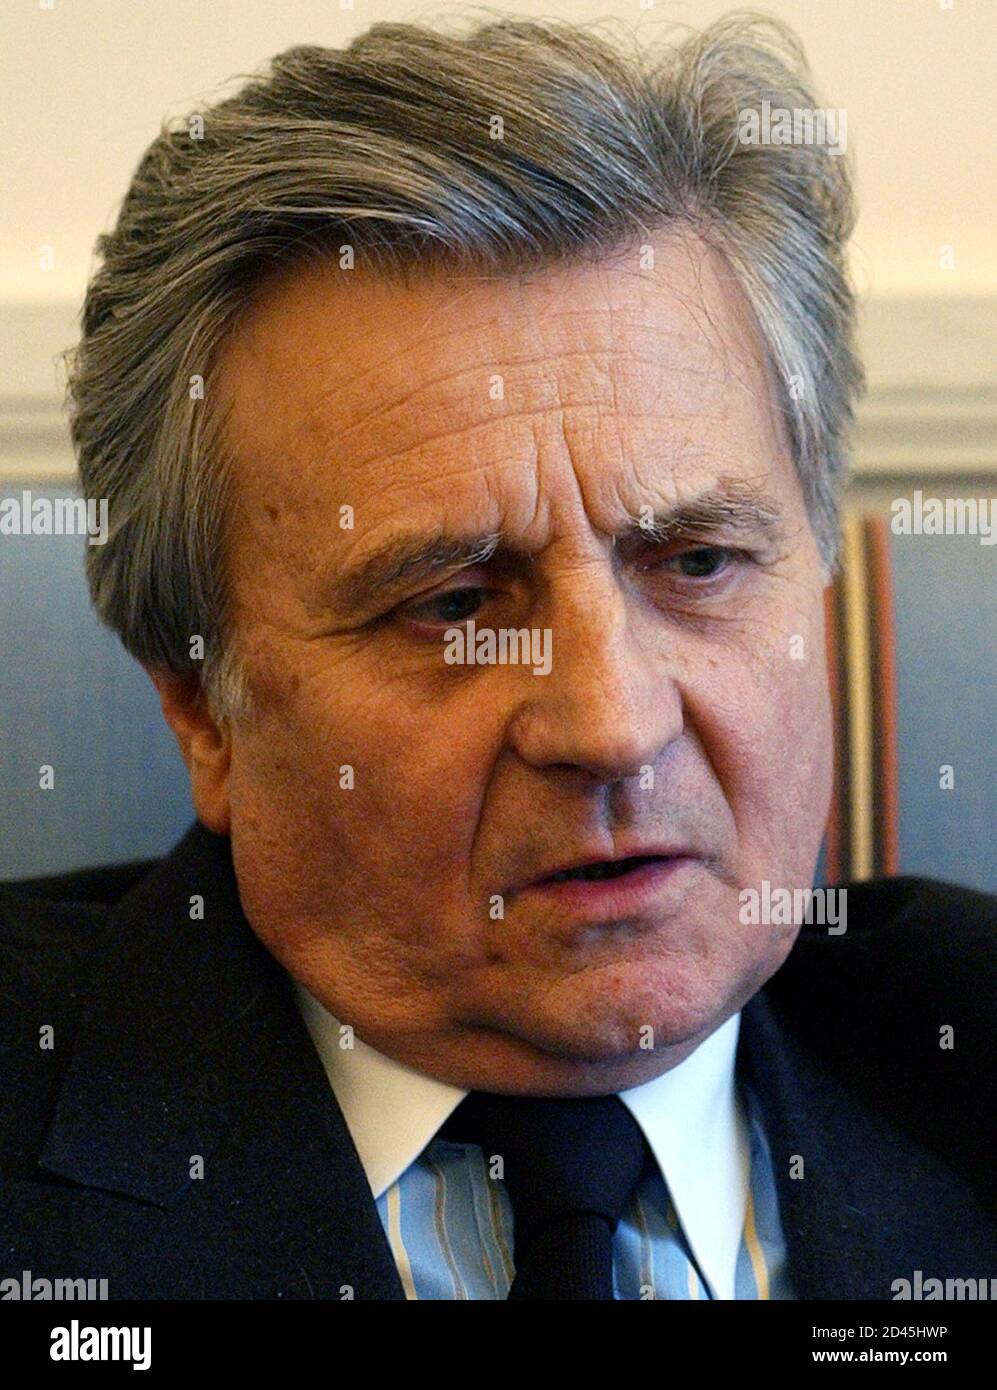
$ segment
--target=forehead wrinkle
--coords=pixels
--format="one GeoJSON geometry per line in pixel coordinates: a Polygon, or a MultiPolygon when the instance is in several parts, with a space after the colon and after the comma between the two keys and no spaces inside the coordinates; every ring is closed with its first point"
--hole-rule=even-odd
{"type": "MultiPolygon", "coordinates": [[[[687,419],[701,425],[714,418],[704,413],[627,414],[627,439],[621,438],[620,415],[598,405],[583,409],[574,406],[566,423],[563,411],[506,414],[419,440],[415,445],[350,460],[350,468],[341,481],[349,488],[369,487],[385,500],[399,495],[414,492],[421,500],[440,492],[445,502],[458,479],[470,488],[466,506],[480,506],[474,494],[478,481],[484,485],[489,513],[499,516],[511,506],[518,512],[526,503],[526,486],[531,494],[534,512],[553,501],[568,480],[567,460],[576,491],[580,482],[587,510],[611,508],[613,495],[635,483],[646,499],[662,500],[664,485],[677,483],[682,473],[702,474],[701,462],[715,472],[731,455],[731,441],[722,436],[706,439],[688,428],[687,419]],[[491,428],[483,449],[475,437],[491,428]],[[543,485],[543,476],[556,480],[560,468],[558,486],[543,485]],[[617,460],[615,468],[605,463],[610,451],[617,460]],[[687,426],[676,431],[676,422],[682,420],[687,426]],[[514,427],[528,424],[528,433],[514,427]],[[444,438],[450,447],[438,448],[444,438]]],[[[328,471],[328,464],[312,459],[310,471],[328,471]]]]}
{"type": "MultiPolygon", "coordinates": [[[[559,365],[560,361],[612,359],[645,360],[658,371],[701,374],[701,370],[694,362],[703,363],[702,374],[709,374],[709,363],[719,363],[721,355],[702,339],[647,323],[651,342],[568,343],[564,346],[545,343],[536,351],[525,346],[518,350],[515,341],[489,341],[484,325],[476,325],[471,335],[465,326],[458,332],[481,347],[480,359],[467,365],[468,351],[463,349],[452,369],[419,384],[416,389],[425,389],[459,377],[465,371],[484,366],[494,367],[501,361],[511,368],[559,365]],[[666,358],[662,345],[680,344],[666,358]]],[[[364,402],[370,398],[372,385],[385,379],[385,363],[398,368],[399,377],[405,385],[410,373],[403,369],[411,354],[424,354],[433,344],[417,338],[401,352],[393,349],[391,355],[341,381],[332,382],[322,398],[328,400],[353,388],[364,402]]],[[[377,408],[407,403],[407,395],[393,400],[378,400],[377,408]]],[[[580,314],[589,325],[597,316],[593,313],[580,314]]],[[[339,352],[329,352],[326,360],[338,361],[339,352]]]]}
{"type": "MultiPolygon", "coordinates": [[[[389,477],[378,482],[381,493],[445,482],[462,476],[520,467],[538,468],[538,424],[546,423],[548,416],[541,410],[509,413],[422,437],[416,443],[366,456],[351,456],[350,467],[358,471],[372,466],[374,472],[394,463],[396,467],[389,477]],[[473,438],[480,433],[526,422],[532,429],[520,447],[515,441],[504,444],[502,455],[479,459],[474,457],[473,438]],[[432,477],[406,477],[399,461],[406,459],[425,464],[432,470],[432,477]],[[436,448],[444,439],[456,447],[465,442],[464,450],[451,469],[445,466],[454,449],[440,450],[436,448]]],[[[684,433],[682,438],[658,440],[657,447],[664,456],[663,461],[672,466],[689,460],[695,455],[718,456],[720,449],[705,443],[691,442],[684,433]]],[[[648,420],[671,431],[677,422],[716,420],[723,418],[699,412],[678,415],[670,411],[663,416],[653,413],[626,416],[629,427],[648,420]]],[[[579,416],[591,412],[600,423],[619,424],[620,414],[595,405],[587,408],[572,406],[571,411],[579,416]]],[[[632,451],[635,469],[648,448],[632,449],[618,439],[620,431],[614,428],[611,432],[619,444],[617,468],[621,467],[632,451]]],[[[578,447],[569,442],[569,436],[578,430],[574,428],[565,432],[563,421],[559,435],[565,438],[565,450],[576,477],[580,471],[578,447]]],[[[594,475],[599,472],[608,477],[612,471],[604,464],[597,465],[595,449],[589,446],[581,471],[594,475]]],[[[360,485],[364,480],[356,477],[353,484],[360,485]]]]}
{"type": "MultiPolygon", "coordinates": [[[[348,455],[351,471],[373,465],[378,468],[432,451],[445,442],[453,448],[471,448],[475,439],[490,429],[501,431],[526,420],[533,424],[553,410],[567,411],[581,423],[592,417],[605,429],[627,430],[648,420],[671,434],[676,425],[722,419],[723,389],[718,380],[708,400],[693,400],[669,390],[669,383],[660,378],[649,403],[654,409],[640,408],[630,397],[646,399],[645,384],[648,373],[638,361],[642,382],[622,387],[611,358],[608,372],[594,371],[583,384],[565,383],[555,376],[544,379],[540,389],[534,377],[527,382],[528,394],[542,398],[517,406],[522,394],[513,383],[504,403],[489,401],[486,390],[458,391],[450,401],[435,401],[431,412],[440,427],[427,429],[426,414],[413,405],[425,391],[433,389],[442,380],[458,381],[463,373],[415,388],[397,409],[403,418],[392,423],[393,409],[374,408],[360,419],[339,427],[332,422],[314,420],[310,437],[299,442],[310,453],[329,439],[328,455],[334,457],[348,455]],[[385,438],[394,439],[394,447],[384,449],[385,438]],[[350,446],[352,437],[360,435],[359,445],[350,446]],[[378,426],[371,439],[370,422],[378,426]]],[[[591,363],[591,354],[579,354],[591,363]]],[[[614,358],[630,360],[627,353],[614,358]]],[[[439,456],[428,461],[440,465],[439,456]]]]}
{"type": "MultiPolygon", "coordinates": [[[[272,327],[282,327],[290,311],[300,306],[304,312],[290,317],[301,321],[329,305],[345,345],[360,346],[371,340],[377,345],[378,302],[404,309],[406,320],[419,313],[420,319],[403,340],[389,331],[391,353],[397,359],[468,332],[466,315],[450,325],[442,321],[447,312],[458,316],[467,298],[476,298],[478,309],[477,336],[498,322],[535,330],[539,319],[556,336],[558,323],[581,319],[589,332],[604,319],[613,335],[615,322],[665,334],[690,348],[705,345],[700,313],[711,289],[722,289],[731,272],[722,258],[697,234],[672,228],[655,231],[663,252],[676,245],[687,268],[691,268],[696,302],[693,307],[679,277],[633,266],[629,249],[596,264],[552,266],[531,278],[506,274],[493,276],[450,274],[428,275],[423,283],[397,285],[388,278],[343,276],[325,266],[299,267],[291,277],[278,279],[271,293],[259,296],[243,321],[264,352],[272,345],[272,327]],[[678,304],[691,326],[661,321],[662,312],[673,317],[678,304]],[[709,287],[704,285],[703,265],[710,265],[709,287]],[[344,304],[361,312],[343,315],[344,304]],[[372,335],[368,322],[376,324],[372,335]]],[[[362,378],[383,370],[383,356],[363,371],[351,373],[361,390],[367,384],[362,378]]],[[[302,332],[306,349],[315,341],[302,332]]],[[[707,313],[707,323],[716,330],[712,317],[707,313]]]]}
{"type": "MultiPolygon", "coordinates": [[[[560,319],[582,319],[591,334],[593,323],[607,324],[610,340],[619,335],[612,330],[614,322],[633,321],[635,311],[630,304],[612,304],[568,310],[559,307],[555,320],[545,326],[532,309],[517,311],[527,332],[533,331],[520,356],[506,360],[505,373],[512,381],[504,403],[490,402],[486,390],[468,390],[461,385],[476,366],[463,364],[429,382],[421,382],[389,407],[369,405],[371,392],[365,391],[365,413],[342,425],[321,418],[331,404],[361,393],[361,382],[369,383],[374,372],[383,384],[386,376],[384,362],[373,364],[345,382],[333,383],[309,409],[305,421],[297,411],[283,410],[284,436],[292,435],[312,452],[316,438],[333,436],[326,456],[299,457],[298,464],[315,472],[328,470],[329,458],[347,453],[343,446],[355,435],[369,434],[372,421],[379,425],[378,438],[363,441],[364,448],[350,451],[348,465],[351,469],[393,464],[407,455],[416,458],[424,450],[431,454],[445,438],[458,447],[492,424],[515,426],[528,417],[532,428],[541,411],[570,407],[572,433],[583,434],[587,415],[603,423],[600,443],[605,447],[605,430],[612,430],[614,452],[619,452],[619,433],[624,416],[627,428],[645,419],[660,420],[665,431],[672,434],[678,421],[704,422],[713,415],[706,400],[689,398],[678,386],[697,377],[714,379],[718,387],[711,395],[723,396],[722,381],[729,376],[729,360],[721,358],[718,372],[716,347],[699,336],[676,329],[673,325],[641,319],[637,326],[653,334],[652,350],[645,355],[640,343],[620,348],[567,347],[553,353],[544,338],[559,337],[560,319]],[[436,391],[435,414],[447,422],[443,428],[405,444],[403,436],[417,432],[424,413],[415,408],[422,394],[436,391]],[[528,373],[518,394],[540,393],[542,400],[538,409],[508,409],[517,395],[516,373],[528,373]],[[593,366],[579,389],[575,372],[558,372],[559,365],[580,359],[593,366]],[[649,396],[659,412],[622,407],[620,396],[637,395],[644,404],[649,396]],[[397,446],[385,455],[380,448],[386,434],[397,446]],[[401,429],[388,430],[394,412],[402,414],[401,429]],[[677,343],[685,348],[674,364],[662,365],[676,355],[671,349],[677,343]],[[546,373],[529,372],[538,365],[551,369],[546,373]],[[480,403],[480,418],[467,418],[480,403]],[[634,373],[616,369],[632,362],[634,373]],[[705,359],[710,366],[701,369],[695,363],[705,359]],[[620,377],[627,378],[627,390],[621,390],[620,377]]],[[[502,366],[494,360],[510,349],[501,337],[495,353],[483,351],[481,367],[502,366]]],[[[425,352],[426,342],[417,335],[404,347],[404,357],[425,352]]],[[[439,333],[440,342],[467,335],[466,325],[456,325],[439,333]]],[[[451,470],[441,474],[439,457],[427,460],[442,480],[455,476],[451,470]]],[[[590,445],[579,457],[595,462],[596,452],[590,445]]],[[[643,460],[636,449],[632,458],[635,471],[643,460]]],[[[436,306],[430,306],[427,319],[436,312],[436,306]]],[[[502,461],[504,465],[516,462],[511,458],[502,461]]],[[[471,286],[461,299],[478,287],[471,286]]],[[[481,336],[475,327],[475,343],[481,336]]],[[[566,441],[569,457],[572,442],[566,441]]]]}
{"type": "MultiPolygon", "coordinates": [[[[509,369],[551,364],[574,356],[594,357],[601,353],[640,358],[643,352],[658,371],[695,371],[694,360],[715,359],[716,352],[700,331],[692,332],[647,313],[646,304],[584,304],[572,310],[560,310],[541,327],[536,309],[515,309],[511,317],[507,295],[493,312],[467,328],[467,321],[439,329],[435,337],[411,330],[401,342],[390,330],[386,338],[376,332],[350,345],[349,360],[353,362],[366,346],[376,358],[343,379],[334,379],[316,402],[305,407],[310,416],[330,401],[336,407],[341,398],[346,417],[355,397],[365,410],[341,427],[350,431],[369,417],[408,403],[420,392],[474,367],[463,366],[481,343],[478,366],[494,369],[504,361],[509,369]],[[460,359],[455,371],[421,384],[395,401],[376,389],[383,382],[390,389],[399,379],[406,387],[412,372],[412,355],[420,359],[429,351],[436,361],[451,338],[458,344],[454,355],[460,359]],[[599,337],[577,348],[573,341],[562,346],[559,328],[573,320],[582,320],[590,338],[599,337]],[[525,338],[538,344],[537,352],[513,350],[525,338]],[[628,341],[619,346],[620,333],[617,323],[627,330],[628,341]],[[500,324],[496,342],[489,341],[489,331],[500,324]],[[470,354],[465,339],[474,338],[470,354]]],[[[324,371],[324,361],[338,366],[344,354],[334,349],[323,359],[307,359],[324,371]]],[[[423,322],[443,312],[449,304],[429,308],[423,322]]],[[[302,361],[295,360],[295,381],[300,381],[302,361]]],[[[659,291],[654,300],[655,307],[664,308],[659,291]]]]}
{"type": "MultiPolygon", "coordinates": [[[[620,405],[620,394],[645,402],[650,389],[655,405],[668,393],[673,414],[683,414],[684,392],[669,389],[670,380],[677,387],[681,378],[715,375],[715,351],[698,336],[642,317],[637,326],[652,342],[628,342],[624,347],[612,347],[613,323],[633,317],[629,306],[574,311],[570,316],[583,319],[590,335],[597,320],[609,325],[610,346],[568,345],[552,350],[552,344],[541,329],[534,314],[522,313],[522,325],[533,339],[517,354],[506,339],[481,347],[477,364],[464,359],[451,370],[409,388],[397,357],[425,356],[427,343],[416,335],[401,350],[392,345],[390,370],[384,359],[350,373],[349,379],[329,382],[309,399],[302,399],[302,389],[309,390],[297,360],[282,402],[286,407],[267,416],[279,433],[274,445],[280,450],[319,438],[346,443],[376,420],[383,427],[397,412],[402,418],[394,424],[405,434],[419,429],[419,400],[434,392],[433,409],[438,416],[447,411],[460,417],[480,403],[489,420],[516,417],[489,400],[485,380],[470,389],[464,384],[477,370],[485,374],[500,370],[507,379],[506,406],[525,396],[543,405],[591,403],[592,397],[620,405]],[[575,386],[577,373],[558,369],[577,360],[591,365],[580,387],[575,386]],[[400,398],[390,401],[390,392],[400,380],[408,388],[400,398]],[[633,372],[615,372],[614,365],[633,362],[633,372]],[[616,385],[622,376],[628,384],[622,393],[616,385]],[[350,410],[355,399],[361,406],[360,414],[350,410]]],[[[440,333],[440,340],[468,336],[465,323],[440,333]]],[[[342,349],[311,360],[321,370],[342,355],[342,349]]],[[[282,395],[279,376],[269,380],[268,391],[282,395]]],[[[265,366],[254,342],[251,354],[258,369],[265,366]]],[[[703,413],[704,402],[694,402],[693,413],[703,413]]],[[[436,434],[413,443],[431,443],[440,436],[436,434]]],[[[473,340],[478,343],[482,335],[476,325],[473,340]]],[[[628,414],[639,413],[631,401],[628,414]]]]}

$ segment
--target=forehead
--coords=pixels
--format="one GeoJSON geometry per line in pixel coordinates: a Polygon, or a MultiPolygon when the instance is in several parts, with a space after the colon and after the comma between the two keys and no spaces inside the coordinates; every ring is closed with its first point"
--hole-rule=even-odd
{"type": "Polygon", "coordinates": [[[596,525],[613,510],[636,510],[648,497],[638,495],[653,475],[664,491],[657,500],[680,501],[683,487],[774,471],[773,484],[786,483],[786,443],[774,404],[773,381],[752,312],[722,256],[690,234],[653,239],[653,265],[641,264],[638,252],[593,266],[549,270],[527,278],[436,278],[405,287],[331,265],[298,270],[261,294],[238,327],[220,362],[220,389],[228,414],[226,438],[236,461],[235,502],[250,525],[262,515],[307,528],[331,507],[350,505],[375,526],[416,507],[440,520],[467,506],[492,507],[492,523],[526,527],[541,505],[583,501],[596,525]]]}

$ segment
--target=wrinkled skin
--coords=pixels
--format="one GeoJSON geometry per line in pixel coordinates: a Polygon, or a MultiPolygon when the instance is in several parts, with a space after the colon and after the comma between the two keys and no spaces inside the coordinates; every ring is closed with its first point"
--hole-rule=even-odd
{"type": "Polygon", "coordinates": [[[218,723],[181,678],[155,673],[165,709],[190,768],[199,818],[231,839],[241,898],[252,928],[283,965],[368,1044],[418,1070],[467,1087],[535,1094],[594,1094],[636,1086],[678,1063],[746,1001],[785,960],[798,927],[741,925],[738,894],[744,886],[810,886],[830,797],[831,735],[823,637],[823,573],[753,315],[721,255],[691,234],[657,238],[655,270],[637,272],[635,256],[516,280],[426,280],[405,288],[327,267],[299,268],[261,293],[224,352],[217,388],[231,412],[226,435],[237,462],[224,546],[234,600],[233,638],[256,702],[252,719],[218,723]],[[607,922],[582,921],[523,885],[570,862],[652,844],[681,845],[689,855],[649,906],[607,922]],[[461,539],[502,532],[504,547],[488,562],[444,569],[349,603],[336,585],[390,538],[438,531],[461,539]],[[550,629],[553,669],[537,677],[527,665],[455,666],[443,662],[443,631],[472,617],[481,626],[550,629]],[[772,525],[752,518],[636,545],[613,542],[636,517],[688,505],[713,491],[730,497],[735,515],[760,498],[772,525]],[[354,508],[353,529],[340,526],[341,507],[354,508]]]}

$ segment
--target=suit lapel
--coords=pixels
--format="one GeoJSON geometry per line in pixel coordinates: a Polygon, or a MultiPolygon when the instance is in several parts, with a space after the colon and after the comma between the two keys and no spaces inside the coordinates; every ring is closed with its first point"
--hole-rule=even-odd
{"type": "Polygon", "coordinates": [[[795,1297],[803,1299],[891,1299],[893,1281],[913,1277],[915,1268],[936,1277],[967,1277],[986,1261],[988,1247],[983,1218],[967,1185],[931,1153],[862,1104],[845,1082],[789,1032],[763,990],[743,1008],[738,1061],[759,1099],[774,1166],[780,1212],[795,1297]]]}
{"type": "Polygon", "coordinates": [[[220,1296],[299,1297],[401,1299],[404,1295],[362,1167],[317,1054],[296,1007],[286,974],[253,934],[241,909],[227,840],[195,825],[167,858],[113,909],[87,989],[88,999],[39,1166],[62,1179],[155,1205],[182,1238],[213,1254],[210,1281],[220,1296]],[[195,895],[203,899],[203,920],[190,915],[195,895]],[[203,1179],[190,1176],[198,1156],[203,1162],[203,1179]]]}

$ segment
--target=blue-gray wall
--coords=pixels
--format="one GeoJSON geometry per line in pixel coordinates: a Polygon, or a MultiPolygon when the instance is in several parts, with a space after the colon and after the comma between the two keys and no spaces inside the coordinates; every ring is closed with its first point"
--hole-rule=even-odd
{"type": "Polygon", "coordinates": [[[993,891],[997,885],[997,545],[981,546],[978,536],[893,536],[892,553],[896,599],[900,772],[901,871],[940,877],[993,891]],[[939,789],[939,768],[947,764],[955,770],[952,790],[939,789]]]}
{"type": "MultiPolygon", "coordinates": [[[[82,572],[84,540],[77,536],[1,536],[0,545],[0,878],[11,878],[164,853],[193,819],[186,772],[148,677],[92,614],[82,572]],[[46,763],[55,770],[52,790],[39,789],[39,768],[46,763]]],[[[33,496],[62,495],[34,487],[33,496]]]]}

